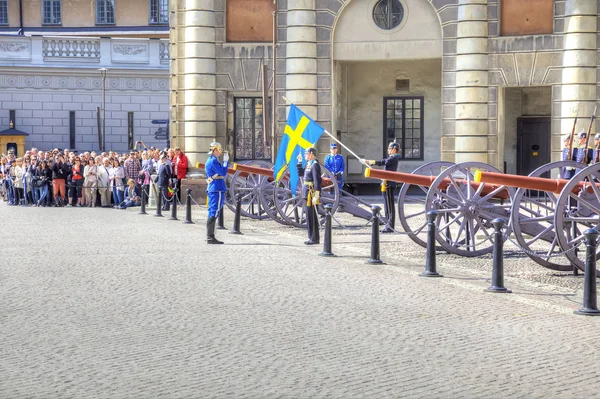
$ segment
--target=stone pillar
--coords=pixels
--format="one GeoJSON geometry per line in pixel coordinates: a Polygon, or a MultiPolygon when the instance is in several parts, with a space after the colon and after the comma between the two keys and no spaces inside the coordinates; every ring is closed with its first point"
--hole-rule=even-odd
{"type": "Polygon", "coordinates": [[[177,119],[177,47],[177,17],[178,13],[177,4],[177,0],[169,0],[169,8],[170,12],[169,17],[169,37],[170,41],[169,46],[169,56],[170,74],[169,78],[170,102],[169,119],[170,123],[169,127],[172,147],[178,146],[183,147],[183,140],[179,137],[177,119]]]}
{"type": "Polygon", "coordinates": [[[455,162],[478,161],[488,163],[488,35],[487,0],[459,0],[457,32],[456,81],[455,130],[455,162]]]}
{"type": "MultiPolygon", "coordinates": [[[[579,109],[579,116],[576,133],[583,129],[587,130],[589,123],[589,118],[593,112],[597,97],[596,84],[596,64],[597,0],[567,0],[565,5],[564,44],[561,95],[560,116],[552,122],[559,125],[561,130],[554,129],[556,136],[569,134],[572,129],[575,115],[579,109]]],[[[556,155],[561,151],[562,141],[559,137],[555,137],[552,143],[559,143],[553,149],[556,155]]],[[[592,129],[592,135],[596,131],[592,129]]]]}
{"type": "Polygon", "coordinates": [[[316,13],[314,9],[314,0],[288,0],[287,23],[286,91],[286,97],[300,108],[313,119],[317,120],[317,74],[316,13]]]}
{"type": "Polygon", "coordinates": [[[216,134],[216,86],[215,27],[214,0],[177,0],[176,35],[177,56],[175,73],[177,77],[176,109],[177,131],[179,137],[183,136],[183,148],[191,165],[195,165],[197,161],[205,161],[210,144],[215,138],[219,139],[216,134]]]}

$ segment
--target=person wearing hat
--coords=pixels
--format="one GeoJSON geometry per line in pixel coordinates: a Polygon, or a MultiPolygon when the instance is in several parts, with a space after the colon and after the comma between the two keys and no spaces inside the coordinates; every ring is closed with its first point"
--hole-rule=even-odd
{"type": "MultiPolygon", "coordinates": [[[[396,182],[390,182],[383,180],[381,184],[381,190],[383,198],[385,215],[387,219],[386,226],[380,231],[383,233],[389,233],[394,232],[395,224],[395,208],[394,191],[396,186],[396,182]]],[[[361,160],[362,163],[370,165],[384,166],[385,170],[397,172],[398,162],[399,145],[395,140],[388,145],[388,157],[379,161],[371,160],[361,160]]]]}
{"type": "MultiPolygon", "coordinates": [[[[563,147],[561,160],[564,161],[575,160],[575,157],[574,157],[576,149],[573,149],[572,153],[569,153],[569,149],[570,135],[566,135],[563,139],[563,147]]],[[[571,179],[575,173],[575,169],[571,167],[561,167],[560,175],[562,179],[571,179]]]]}
{"type": "Polygon", "coordinates": [[[208,202],[207,237],[207,244],[224,244],[215,238],[215,225],[220,212],[222,210],[227,190],[225,180],[227,173],[229,156],[227,152],[224,152],[223,159],[223,165],[219,162],[218,158],[223,152],[221,144],[215,141],[210,144],[209,157],[206,162],[205,169],[208,186],[207,188],[208,202]]]}
{"type": "Polygon", "coordinates": [[[341,191],[343,184],[343,173],[345,169],[344,157],[338,153],[338,147],[336,143],[330,143],[330,154],[325,157],[324,163],[324,167],[333,173],[337,181],[338,185],[341,191]]]}
{"type": "Polygon", "coordinates": [[[578,135],[578,145],[581,147],[573,149],[573,157],[576,162],[587,164],[592,158],[593,154],[593,150],[588,148],[584,148],[587,143],[587,132],[582,130],[578,135]]]}
{"type": "Polygon", "coordinates": [[[307,245],[315,245],[320,243],[319,230],[319,221],[316,209],[320,202],[321,189],[322,185],[321,168],[317,158],[317,152],[314,147],[310,147],[305,151],[306,166],[302,168],[302,155],[298,154],[298,162],[297,166],[298,174],[303,176],[302,198],[306,201],[306,212],[308,240],[304,242],[307,245]]]}
{"type": "Polygon", "coordinates": [[[596,134],[594,137],[594,144],[592,149],[591,150],[592,152],[589,164],[594,164],[600,162],[600,134],[596,134]]]}

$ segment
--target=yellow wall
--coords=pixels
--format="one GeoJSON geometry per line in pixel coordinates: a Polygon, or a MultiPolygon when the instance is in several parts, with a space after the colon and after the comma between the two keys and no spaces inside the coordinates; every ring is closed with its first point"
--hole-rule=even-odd
{"type": "MultiPolygon", "coordinates": [[[[95,0],[62,0],[62,27],[95,27],[95,0]]],[[[148,26],[149,18],[149,0],[115,0],[116,14],[116,26],[148,26]]],[[[25,28],[30,27],[42,27],[42,0],[23,0],[23,21],[25,28]]],[[[20,23],[19,10],[19,0],[8,0],[9,26],[14,27],[19,27],[20,23]]]]}

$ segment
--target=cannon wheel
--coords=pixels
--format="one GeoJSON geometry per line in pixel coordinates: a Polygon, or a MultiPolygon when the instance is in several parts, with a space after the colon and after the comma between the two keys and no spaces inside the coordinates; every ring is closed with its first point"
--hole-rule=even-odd
{"type": "MultiPolygon", "coordinates": [[[[238,171],[232,176],[228,192],[228,198],[226,203],[232,212],[235,212],[235,199],[237,194],[242,194],[242,202],[241,215],[249,218],[262,220],[270,217],[265,211],[261,204],[260,198],[261,196],[260,187],[261,181],[268,178],[265,176],[254,174],[249,174],[244,178],[242,172],[238,171]]],[[[255,166],[270,169],[273,165],[265,161],[250,161],[243,164],[250,166],[255,166]]]]}
{"type": "Polygon", "coordinates": [[[271,219],[281,224],[285,225],[289,225],[288,222],[281,218],[275,204],[275,186],[276,184],[280,186],[285,189],[283,182],[276,183],[274,179],[270,179],[266,178],[261,181],[260,190],[260,199],[262,208],[271,219]]]}
{"type": "MultiPolygon", "coordinates": [[[[303,180],[301,176],[295,189],[296,196],[292,198],[292,193],[289,187],[289,181],[282,179],[279,184],[274,185],[274,202],[280,216],[287,224],[299,227],[306,228],[306,207],[302,198],[302,188],[303,180]]],[[[318,208],[319,215],[326,215],[323,206],[326,204],[332,204],[332,214],[336,212],[340,199],[340,194],[338,185],[333,173],[322,167],[323,174],[333,182],[327,186],[322,186],[321,197],[321,203],[318,208]]],[[[325,217],[321,217],[322,224],[325,217]]],[[[289,173],[287,170],[284,175],[289,173]]]]}
{"type": "MultiPolygon", "coordinates": [[[[500,186],[493,188],[487,184],[480,184],[477,188],[472,186],[474,173],[478,170],[500,173],[495,167],[479,162],[468,162],[455,165],[443,171],[434,181],[426,196],[426,212],[436,210],[438,214],[436,221],[436,238],[439,244],[448,252],[467,257],[473,257],[491,253],[493,249],[493,235],[494,229],[491,222],[494,218],[503,217],[508,223],[510,215],[509,211],[514,191],[511,187],[500,186]],[[507,198],[501,201],[494,198],[498,194],[507,194],[507,198]]],[[[506,239],[511,232],[508,225],[504,234],[506,239]]]]}
{"type": "MultiPolygon", "coordinates": [[[[429,189],[427,186],[421,186],[404,183],[399,191],[398,200],[398,216],[404,230],[413,241],[421,246],[426,247],[426,228],[427,222],[425,217],[426,209],[426,195],[429,189]],[[411,187],[415,187],[417,192],[410,195],[408,193],[411,187]]],[[[452,167],[455,164],[451,162],[437,161],[425,164],[414,170],[412,174],[431,176],[438,176],[444,168],[452,167]]]]}
{"type": "MultiPolygon", "coordinates": [[[[571,271],[573,266],[567,256],[552,256],[564,251],[559,244],[556,226],[562,226],[555,223],[555,215],[557,207],[558,194],[535,190],[519,189],[515,193],[511,215],[511,227],[516,240],[522,248],[527,250],[526,254],[537,263],[544,267],[558,271],[571,271]]],[[[540,177],[557,178],[562,167],[570,167],[580,170],[584,169],[586,165],[572,161],[559,161],[541,166],[529,174],[530,177],[540,177]]]]}
{"type": "MultiPolygon", "coordinates": [[[[581,270],[585,270],[585,257],[586,253],[584,231],[589,228],[598,229],[600,222],[600,187],[596,184],[590,184],[589,182],[600,181],[600,164],[594,164],[578,172],[563,189],[558,199],[557,209],[562,211],[555,214],[555,226],[563,226],[556,230],[559,245],[564,251],[579,245],[579,250],[569,251],[566,255],[573,265],[581,270]],[[583,184],[585,188],[574,192],[579,184],[583,184]]],[[[599,257],[597,248],[596,259],[599,257]]],[[[600,277],[600,272],[595,273],[600,277]]]]}

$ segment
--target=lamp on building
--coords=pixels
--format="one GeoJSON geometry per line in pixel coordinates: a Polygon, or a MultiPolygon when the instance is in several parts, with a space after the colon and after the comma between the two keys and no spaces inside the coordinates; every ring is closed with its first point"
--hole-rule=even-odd
{"type": "Polygon", "coordinates": [[[105,151],[106,145],[106,107],[105,109],[106,103],[106,77],[108,70],[107,68],[100,68],[99,70],[101,74],[102,80],[102,143],[100,143],[100,151],[105,151]]]}

